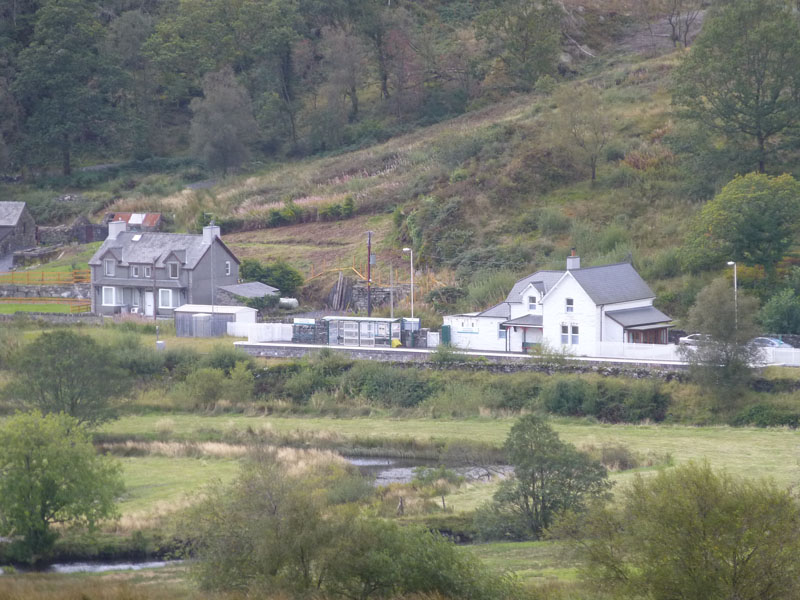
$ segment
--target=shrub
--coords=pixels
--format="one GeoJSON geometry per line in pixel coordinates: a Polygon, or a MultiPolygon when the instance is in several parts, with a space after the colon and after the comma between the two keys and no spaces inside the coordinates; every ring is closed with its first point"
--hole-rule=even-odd
{"type": "Polygon", "coordinates": [[[605,422],[639,422],[645,420],[661,421],[665,418],[670,399],[659,382],[653,381],[637,381],[630,383],[612,379],[605,379],[594,382],[581,378],[559,378],[548,381],[541,390],[541,401],[547,410],[557,414],[573,416],[593,416],[605,422]]]}
{"type": "Polygon", "coordinates": [[[751,406],[737,414],[732,421],[732,425],[739,426],[753,425],[759,427],[787,426],[793,428],[800,426],[800,412],[767,404],[759,403],[751,406]]]}
{"type": "Polygon", "coordinates": [[[344,377],[344,386],[350,395],[363,397],[370,402],[387,406],[414,407],[426,400],[434,392],[434,387],[424,371],[413,369],[402,369],[365,361],[356,363],[344,377]]]}
{"type": "Polygon", "coordinates": [[[564,233],[569,230],[571,223],[570,219],[557,208],[553,207],[546,207],[540,213],[538,219],[538,227],[542,234],[548,236],[555,236],[564,233]]]}
{"type": "Polygon", "coordinates": [[[216,403],[224,397],[225,379],[225,374],[222,369],[205,367],[195,370],[186,377],[184,388],[187,400],[191,405],[198,406],[210,405],[216,403]]]}
{"type": "Polygon", "coordinates": [[[220,345],[215,345],[210,353],[206,356],[202,362],[204,366],[222,370],[225,376],[230,376],[231,372],[239,363],[243,363],[246,368],[252,368],[254,364],[253,358],[248,354],[238,348],[220,345]]]}
{"type": "Polygon", "coordinates": [[[541,399],[544,406],[548,411],[558,414],[576,416],[586,414],[584,406],[590,407],[597,396],[596,388],[583,379],[577,378],[568,379],[564,378],[556,378],[549,381],[544,385],[541,391],[541,399]]]}

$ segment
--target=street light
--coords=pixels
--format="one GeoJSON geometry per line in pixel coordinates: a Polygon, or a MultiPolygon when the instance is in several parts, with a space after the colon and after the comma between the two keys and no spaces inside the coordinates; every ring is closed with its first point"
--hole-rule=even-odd
{"type": "Polygon", "coordinates": [[[410,264],[411,286],[411,318],[414,319],[414,277],[413,254],[413,249],[408,247],[403,248],[403,253],[410,253],[410,264]]]}
{"type": "Polygon", "coordinates": [[[733,271],[734,275],[733,279],[734,291],[735,320],[735,326],[738,331],[738,300],[737,277],[737,263],[734,261],[728,261],[727,264],[729,266],[733,266],[733,271]]]}

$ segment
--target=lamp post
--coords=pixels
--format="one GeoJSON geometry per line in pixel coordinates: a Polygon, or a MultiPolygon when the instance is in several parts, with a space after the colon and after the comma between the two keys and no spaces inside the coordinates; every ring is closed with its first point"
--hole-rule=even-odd
{"type": "Polygon", "coordinates": [[[411,286],[411,318],[414,319],[414,277],[413,254],[413,249],[408,247],[403,248],[403,253],[410,253],[410,264],[411,286]]]}
{"type": "Polygon", "coordinates": [[[737,263],[734,261],[728,261],[727,264],[729,266],[733,266],[733,278],[734,296],[735,318],[735,326],[738,331],[738,298],[737,275],[737,263]]]}

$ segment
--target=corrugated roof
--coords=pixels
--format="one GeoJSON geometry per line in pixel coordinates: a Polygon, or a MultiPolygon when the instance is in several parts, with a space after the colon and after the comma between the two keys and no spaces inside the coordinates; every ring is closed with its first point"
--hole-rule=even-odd
{"type": "Polygon", "coordinates": [[[118,221],[124,221],[132,225],[150,228],[156,227],[159,223],[162,217],[161,213],[142,213],[120,212],[108,213],[105,218],[105,222],[118,221]]]}
{"type": "Polygon", "coordinates": [[[542,295],[546,294],[560,279],[565,271],[539,271],[522,279],[515,283],[507,297],[506,301],[509,302],[517,303],[522,301],[521,294],[532,283],[542,295]]]}
{"type": "Polygon", "coordinates": [[[510,317],[510,306],[508,302],[502,302],[482,312],[478,313],[477,317],[478,316],[483,317],[493,317],[506,318],[506,319],[510,317]]]}
{"type": "Polygon", "coordinates": [[[653,292],[629,262],[570,270],[571,274],[597,305],[611,304],[656,297],[653,292]]]}
{"type": "Polygon", "coordinates": [[[249,298],[260,298],[267,295],[274,295],[278,293],[278,289],[260,282],[250,282],[224,286],[219,286],[219,289],[223,290],[240,297],[249,298]]]}
{"type": "Polygon", "coordinates": [[[0,226],[8,226],[12,227],[16,226],[26,205],[25,202],[10,202],[0,202],[0,226]]]}
{"type": "Polygon", "coordinates": [[[606,312],[605,314],[624,327],[629,327],[665,323],[671,322],[671,318],[653,306],[648,307],[634,308],[606,312]]]}
{"type": "MultiPolygon", "coordinates": [[[[139,233],[127,231],[118,234],[116,239],[106,239],[90,261],[88,265],[99,265],[103,256],[110,251],[121,261],[123,266],[130,264],[151,264],[155,262],[157,267],[163,267],[165,259],[173,253],[181,259],[185,268],[193,269],[209,248],[203,241],[203,235],[197,234],[184,234],[153,232],[145,232],[139,233]],[[134,236],[139,236],[138,242],[133,240],[134,236]]],[[[218,240],[237,262],[238,260],[222,241],[218,240]]]]}
{"type": "Polygon", "coordinates": [[[542,315],[524,315],[522,316],[502,323],[502,325],[513,326],[524,326],[543,327],[543,319],[542,315]]]}

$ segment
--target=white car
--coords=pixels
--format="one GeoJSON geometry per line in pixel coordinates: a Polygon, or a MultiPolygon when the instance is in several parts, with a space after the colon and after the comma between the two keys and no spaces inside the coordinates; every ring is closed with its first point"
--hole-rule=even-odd
{"type": "Polygon", "coordinates": [[[768,347],[789,349],[793,348],[793,346],[777,338],[767,337],[763,336],[754,338],[750,343],[755,346],[760,347],[768,347]]]}
{"type": "Polygon", "coordinates": [[[698,333],[694,333],[683,337],[680,337],[678,341],[679,345],[690,346],[696,346],[701,343],[711,341],[711,336],[707,334],[698,333]]]}

